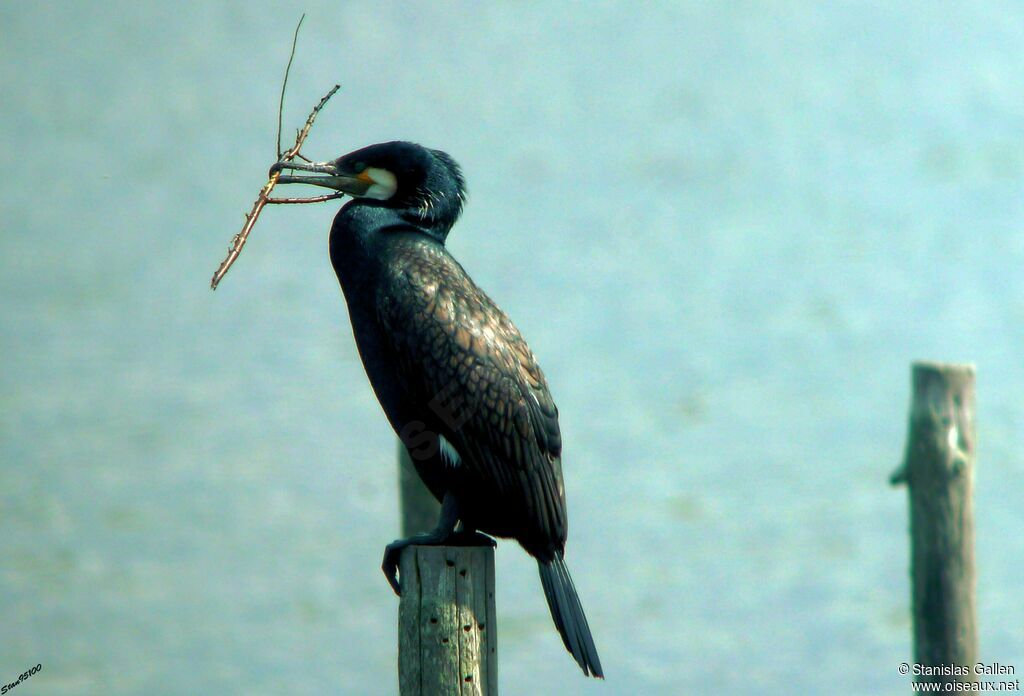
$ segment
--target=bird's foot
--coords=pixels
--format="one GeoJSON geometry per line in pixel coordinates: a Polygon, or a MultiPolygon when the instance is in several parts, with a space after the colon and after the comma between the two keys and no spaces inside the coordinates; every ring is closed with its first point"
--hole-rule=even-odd
{"type": "Polygon", "coordinates": [[[491,537],[476,531],[454,531],[444,536],[432,532],[419,534],[403,539],[398,539],[386,546],[382,564],[382,570],[396,595],[401,595],[401,585],[399,579],[399,564],[401,553],[406,547],[415,545],[430,546],[496,546],[496,541],[491,537]]]}
{"type": "Polygon", "coordinates": [[[480,532],[469,530],[470,531],[462,530],[455,532],[447,539],[442,543],[449,546],[485,546],[496,547],[496,540],[490,536],[480,532]]]}
{"type": "Polygon", "coordinates": [[[401,586],[398,578],[399,572],[399,562],[401,553],[406,547],[414,545],[438,545],[444,543],[446,538],[434,533],[421,533],[408,538],[396,540],[386,546],[383,558],[382,569],[389,583],[396,595],[401,596],[401,586]]]}

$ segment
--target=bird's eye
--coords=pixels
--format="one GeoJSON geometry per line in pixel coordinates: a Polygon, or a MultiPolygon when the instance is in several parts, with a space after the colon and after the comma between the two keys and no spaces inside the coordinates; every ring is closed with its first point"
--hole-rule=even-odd
{"type": "Polygon", "coordinates": [[[352,170],[356,173],[361,173],[366,169],[366,165],[363,161],[358,161],[352,166],[352,170]]]}

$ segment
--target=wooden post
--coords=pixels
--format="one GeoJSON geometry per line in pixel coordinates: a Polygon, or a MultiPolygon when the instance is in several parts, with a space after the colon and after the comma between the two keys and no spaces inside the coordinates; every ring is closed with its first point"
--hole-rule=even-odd
{"type": "Polygon", "coordinates": [[[442,547],[410,546],[403,551],[400,560],[400,577],[402,588],[399,615],[399,683],[401,696],[495,696],[497,692],[497,640],[494,589],[494,554],[491,546],[442,547]]]}
{"type": "Polygon", "coordinates": [[[398,447],[402,526],[402,537],[408,537],[418,533],[432,531],[439,520],[440,504],[423,483],[415,469],[405,446],[399,440],[398,447]]]}
{"type": "Polygon", "coordinates": [[[923,666],[945,666],[957,674],[917,675],[918,682],[974,682],[978,679],[972,669],[977,660],[973,499],[975,444],[975,371],[973,366],[915,362],[912,368],[913,393],[904,463],[892,478],[892,484],[907,483],[909,491],[912,562],[913,616],[916,663],[923,666]]]}

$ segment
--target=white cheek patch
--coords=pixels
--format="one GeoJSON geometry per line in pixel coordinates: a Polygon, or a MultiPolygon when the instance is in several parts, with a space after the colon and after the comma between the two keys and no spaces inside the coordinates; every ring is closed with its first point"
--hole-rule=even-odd
{"type": "Polygon", "coordinates": [[[379,168],[369,167],[363,171],[375,182],[366,190],[365,197],[381,200],[386,200],[391,198],[397,190],[397,180],[394,174],[387,170],[379,168]]]}
{"type": "Polygon", "coordinates": [[[450,442],[442,435],[439,435],[440,454],[442,459],[446,465],[455,468],[459,467],[461,463],[461,457],[450,442]]]}

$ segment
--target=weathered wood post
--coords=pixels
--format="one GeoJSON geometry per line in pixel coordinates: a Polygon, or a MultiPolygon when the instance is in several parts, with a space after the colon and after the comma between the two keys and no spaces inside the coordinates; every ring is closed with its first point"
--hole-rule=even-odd
{"type": "Polygon", "coordinates": [[[432,530],[437,524],[440,512],[440,505],[422,481],[416,472],[406,447],[398,440],[398,455],[400,483],[402,536],[406,537],[432,530]]]}
{"type": "MultiPolygon", "coordinates": [[[[495,614],[494,549],[490,546],[443,547],[411,546],[402,551],[399,568],[402,591],[399,609],[399,684],[401,696],[497,696],[497,628],[495,614]]],[[[403,537],[432,530],[438,522],[440,505],[419,478],[406,448],[398,442],[403,537]]]]}
{"type": "Polygon", "coordinates": [[[978,680],[972,669],[977,660],[973,494],[975,455],[975,373],[974,366],[918,362],[912,365],[913,392],[904,464],[891,478],[892,484],[907,483],[910,506],[912,598],[916,664],[938,668],[935,673],[914,676],[920,682],[974,682],[978,680]]]}
{"type": "Polygon", "coordinates": [[[497,640],[494,589],[494,555],[492,546],[441,547],[411,546],[403,551],[400,560],[400,576],[402,591],[399,613],[399,683],[401,696],[495,696],[497,692],[497,640]]]}

